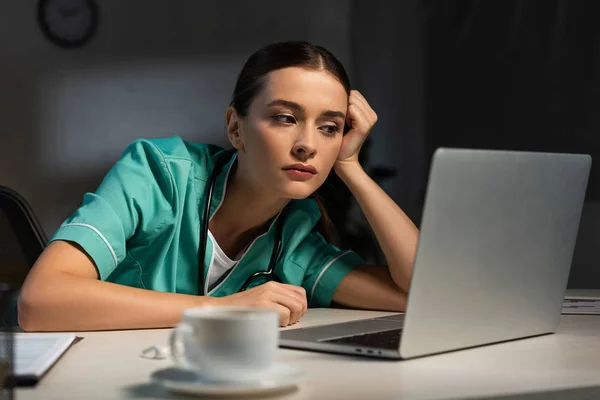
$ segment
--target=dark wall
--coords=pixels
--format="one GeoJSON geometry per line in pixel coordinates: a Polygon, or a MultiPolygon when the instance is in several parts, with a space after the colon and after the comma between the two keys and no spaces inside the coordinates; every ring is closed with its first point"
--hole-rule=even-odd
{"type": "Polygon", "coordinates": [[[424,157],[429,160],[436,148],[442,146],[457,147],[587,153],[593,156],[593,164],[569,283],[569,287],[600,288],[600,270],[595,266],[600,254],[597,244],[600,238],[600,121],[598,114],[600,100],[598,51],[600,2],[592,0],[499,0],[493,1],[458,0],[454,1],[424,1],[425,15],[425,104],[426,148],[424,157]]]}
{"type": "MultiPolygon", "coordinates": [[[[449,146],[591,153],[593,157],[600,154],[600,121],[596,116],[599,103],[597,71],[600,3],[593,0],[569,1],[561,0],[517,1],[462,1],[429,3],[430,11],[426,27],[426,120],[429,157],[436,146],[449,146]]],[[[588,200],[598,200],[600,196],[600,163],[595,163],[590,179],[588,200]]]]}

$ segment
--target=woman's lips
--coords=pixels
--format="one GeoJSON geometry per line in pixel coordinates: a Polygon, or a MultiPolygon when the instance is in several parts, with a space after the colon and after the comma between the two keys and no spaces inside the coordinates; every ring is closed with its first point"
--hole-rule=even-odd
{"type": "Polygon", "coordinates": [[[295,169],[285,169],[284,171],[291,179],[299,181],[305,181],[310,179],[315,175],[312,173],[295,169]]]}
{"type": "Polygon", "coordinates": [[[299,181],[305,181],[313,177],[317,172],[316,168],[312,166],[298,163],[298,164],[289,165],[283,168],[284,171],[291,179],[299,181]]]}
{"type": "Polygon", "coordinates": [[[292,164],[284,167],[283,169],[286,170],[291,169],[300,170],[300,171],[312,173],[313,175],[317,173],[317,171],[315,167],[311,165],[299,163],[295,163],[297,164],[292,164]]]}

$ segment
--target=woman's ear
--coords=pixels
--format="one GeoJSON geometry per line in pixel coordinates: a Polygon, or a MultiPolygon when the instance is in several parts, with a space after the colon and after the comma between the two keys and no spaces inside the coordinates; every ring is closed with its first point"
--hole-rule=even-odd
{"type": "Polygon", "coordinates": [[[233,147],[239,150],[243,150],[243,139],[240,128],[240,120],[236,110],[231,106],[226,109],[226,117],[227,135],[229,140],[233,147]]]}

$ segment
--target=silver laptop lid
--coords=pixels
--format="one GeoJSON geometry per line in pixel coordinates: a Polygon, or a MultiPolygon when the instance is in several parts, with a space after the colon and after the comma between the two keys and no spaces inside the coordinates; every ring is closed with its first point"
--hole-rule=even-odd
{"type": "Polygon", "coordinates": [[[419,356],[513,339],[554,332],[558,324],[580,220],[592,158],[587,155],[561,154],[484,150],[438,149],[434,155],[430,173],[418,248],[409,295],[400,353],[403,358],[419,356]]]}

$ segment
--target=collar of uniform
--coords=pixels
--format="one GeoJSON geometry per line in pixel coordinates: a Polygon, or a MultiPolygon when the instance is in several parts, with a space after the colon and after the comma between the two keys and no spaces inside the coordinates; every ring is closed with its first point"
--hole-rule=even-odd
{"type": "MultiPolygon", "coordinates": [[[[216,178],[213,190],[210,208],[210,219],[214,214],[223,202],[226,190],[226,184],[233,167],[237,158],[237,151],[224,150],[224,151],[218,153],[213,156],[213,168],[219,168],[219,165],[222,165],[221,169],[216,178]]],[[[208,179],[210,180],[210,174],[208,179]]]]}
{"type": "MultiPolygon", "coordinates": [[[[265,269],[268,265],[272,251],[278,240],[281,240],[281,257],[275,270],[279,277],[284,276],[281,270],[283,264],[282,261],[291,250],[297,247],[302,240],[312,231],[320,216],[320,212],[316,201],[310,197],[306,199],[290,201],[283,211],[273,220],[268,230],[255,239],[241,259],[228,273],[221,277],[220,282],[207,294],[216,297],[224,296],[238,292],[244,283],[253,273],[265,269]],[[280,236],[276,235],[275,223],[279,218],[283,218],[280,236]]],[[[260,284],[261,280],[257,279],[252,285],[260,284]]]]}

